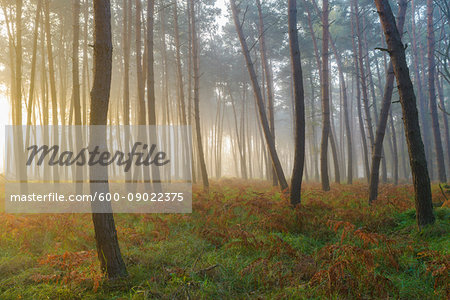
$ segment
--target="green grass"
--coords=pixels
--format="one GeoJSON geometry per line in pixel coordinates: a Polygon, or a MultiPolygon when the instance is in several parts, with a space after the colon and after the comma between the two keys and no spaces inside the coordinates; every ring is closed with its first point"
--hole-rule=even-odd
{"type": "Polygon", "coordinates": [[[193,214],[183,215],[139,215],[119,214],[115,216],[121,249],[129,274],[127,278],[110,282],[102,278],[99,272],[90,216],[81,214],[51,215],[14,215],[0,214],[0,299],[192,299],[237,298],[338,299],[349,298],[444,299],[449,295],[448,278],[448,268],[432,274],[449,256],[450,208],[435,208],[436,223],[418,232],[409,186],[386,187],[380,201],[373,207],[368,206],[366,200],[366,186],[359,184],[352,186],[333,186],[331,194],[322,192],[319,186],[311,184],[305,187],[302,206],[296,210],[291,209],[276,190],[260,182],[237,183],[231,182],[226,185],[213,184],[210,195],[204,195],[196,188],[194,192],[193,214]],[[352,229],[332,228],[339,220],[353,225],[352,229]],[[377,238],[376,242],[363,239],[377,238]]]}

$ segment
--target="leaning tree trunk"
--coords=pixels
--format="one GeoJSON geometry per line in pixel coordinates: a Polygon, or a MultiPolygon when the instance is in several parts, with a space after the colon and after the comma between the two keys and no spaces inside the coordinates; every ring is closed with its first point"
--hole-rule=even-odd
{"type": "Polygon", "coordinates": [[[416,100],[406,61],[405,48],[401,40],[400,34],[397,29],[394,17],[389,4],[388,0],[375,0],[375,2],[386,39],[387,45],[398,87],[400,102],[402,106],[403,118],[410,160],[411,169],[415,193],[416,216],[419,228],[434,223],[435,219],[433,212],[431,189],[424,149],[424,147],[420,133],[420,128],[418,120],[418,113],[416,105],[416,100]]]}
{"type": "Polygon", "coordinates": [[[257,103],[260,118],[266,142],[268,146],[274,169],[275,168],[278,179],[282,190],[286,190],[288,187],[280,161],[276,151],[275,144],[271,134],[266,114],[261,91],[253,65],[247,43],[243,33],[242,26],[239,20],[238,14],[238,10],[236,5],[235,0],[230,0],[231,7],[234,21],[241,45],[243,54],[246,62],[248,71],[252,82],[253,89],[257,103]]]}
{"type": "Polygon", "coordinates": [[[297,15],[296,0],[289,0],[288,5],[289,42],[290,47],[292,74],[293,74],[294,96],[295,129],[295,146],[294,163],[291,182],[291,190],[290,199],[291,205],[295,206],[301,202],[301,189],[305,157],[305,116],[304,93],[302,73],[300,52],[298,40],[297,19],[297,15]]]}
{"type": "Polygon", "coordinates": [[[439,125],[439,121],[438,117],[436,101],[435,82],[435,57],[434,59],[435,51],[435,44],[433,18],[433,9],[434,7],[433,0],[427,0],[427,46],[428,54],[427,52],[428,66],[428,87],[429,103],[431,115],[432,123],[433,134],[434,138],[438,172],[439,182],[447,182],[446,176],[442,143],[439,125]]]}
{"type": "MultiPolygon", "coordinates": [[[[369,204],[376,200],[378,195],[379,172],[380,162],[382,158],[383,148],[383,144],[391,103],[393,88],[394,76],[392,64],[390,61],[387,73],[381,110],[373,149],[371,171],[369,186],[369,204]]],[[[403,33],[403,27],[405,19],[407,4],[406,0],[401,0],[398,2],[399,6],[399,11],[397,19],[398,32],[403,33]]]]}
{"type": "MultiPolygon", "coordinates": [[[[108,108],[110,94],[112,67],[112,42],[111,23],[110,0],[96,0],[94,3],[94,80],[91,92],[90,123],[91,126],[100,125],[106,126],[107,122],[108,108]]],[[[114,219],[110,202],[92,202],[94,206],[98,205],[102,206],[102,211],[110,211],[107,213],[97,213],[93,212],[92,216],[94,227],[98,256],[101,266],[101,271],[106,272],[109,279],[125,276],[127,275],[125,264],[122,258],[118,242],[114,219]]],[[[109,190],[107,168],[92,168],[101,181],[91,182],[91,193],[100,192],[107,193],[109,190]]],[[[98,140],[99,136],[98,132],[91,136],[90,144],[101,144],[106,145],[106,129],[105,134],[101,136],[101,141],[98,140]]]]}
{"type": "Polygon", "coordinates": [[[330,190],[329,176],[328,171],[328,144],[330,129],[330,109],[329,104],[328,63],[328,17],[329,13],[328,6],[328,0],[323,0],[322,24],[323,28],[322,41],[322,62],[321,64],[322,68],[321,72],[322,72],[321,92],[322,98],[322,111],[323,121],[320,159],[321,165],[321,173],[322,189],[326,191],[330,190]]]}

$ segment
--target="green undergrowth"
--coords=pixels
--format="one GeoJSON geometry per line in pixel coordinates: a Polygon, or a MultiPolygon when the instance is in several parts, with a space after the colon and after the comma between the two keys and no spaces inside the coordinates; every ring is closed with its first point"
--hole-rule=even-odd
{"type": "Polygon", "coordinates": [[[194,187],[193,213],[177,215],[143,214],[115,214],[119,241],[129,276],[120,280],[106,281],[99,271],[91,218],[86,214],[40,215],[16,215],[0,214],[0,299],[221,299],[225,298],[358,299],[447,299],[449,295],[450,210],[438,188],[433,187],[434,203],[445,202],[435,209],[436,223],[419,231],[416,225],[412,186],[380,186],[380,197],[374,205],[367,205],[367,185],[333,185],[331,192],[324,193],[317,184],[308,184],[304,187],[302,205],[293,210],[284,195],[264,182],[224,180],[213,184],[209,194],[204,194],[199,187],[194,187]]]}

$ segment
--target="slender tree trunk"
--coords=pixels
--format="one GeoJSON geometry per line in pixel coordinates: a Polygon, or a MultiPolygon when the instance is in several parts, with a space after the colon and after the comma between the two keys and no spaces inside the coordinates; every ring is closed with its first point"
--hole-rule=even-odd
{"type": "Polygon", "coordinates": [[[144,97],[145,98],[143,75],[142,64],[142,45],[141,36],[142,26],[141,17],[142,5],[141,0],[136,0],[135,4],[136,6],[136,12],[135,27],[136,33],[135,37],[136,53],[136,64],[137,84],[138,106],[138,125],[145,125],[146,121],[145,111],[146,113],[144,97]]]}
{"type": "Polygon", "coordinates": [[[72,60],[72,72],[73,98],[75,118],[75,125],[81,125],[81,114],[80,93],[79,70],[79,24],[80,4],[79,0],[73,0],[73,37],[72,60]]]}
{"type": "Polygon", "coordinates": [[[337,50],[334,42],[331,36],[329,36],[334,55],[337,63],[340,83],[342,90],[342,97],[343,107],[345,122],[345,128],[347,139],[347,183],[352,185],[353,173],[352,171],[353,167],[353,160],[352,145],[351,130],[348,105],[347,90],[346,85],[341,58],[337,50]]]}
{"type": "Polygon", "coordinates": [[[370,148],[374,145],[374,137],[372,125],[372,118],[370,112],[367,87],[366,76],[364,68],[364,57],[363,48],[362,33],[360,27],[359,13],[358,0],[352,0],[352,4],[355,17],[356,32],[358,39],[358,57],[359,61],[358,65],[362,91],[362,99],[364,104],[364,108],[366,120],[367,128],[369,134],[370,148]]]}
{"type": "Polygon", "coordinates": [[[444,96],[443,91],[443,86],[439,83],[438,79],[436,83],[439,97],[439,102],[442,114],[442,118],[444,122],[444,132],[445,140],[447,151],[447,163],[448,169],[450,172],[450,136],[448,120],[447,112],[445,104],[444,96]]]}
{"type": "Polygon", "coordinates": [[[52,108],[52,121],[53,125],[58,125],[58,118],[57,97],[55,75],[53,56],[52,44],[51,35],[50,21],[49,4],[49,0],[45,0],[44,10],[45,14],[45,26],[47,45],[47,50],[49,70],[50,90],[51,94],[52,108]]]}
{"type": "MultiPolygon", "coordinates": [[[[83,141],[82,130],[80,126],[82,121],[81,113],[80,92],[79,69],[79,26],[80,4],[80,0],[73,0],[73,36],[72,59],[72,100],[74,112],[75,120],[75,125],[77,125],[75,129],[75,135],[76,139],[75,143],[77,149],[81,149],[83,146],[83,141]]],[[[75,175],[76,189],[77,193],[82,193],[82,188],[83,172],[82,168],[75,167],[75,175]]],[[[69,137],[70,141],[74,140],[70,137],[69,137]]]]}
{"type": "MultiPolygon", "coordinates": [[[[15,73],[14,71],[15,79],[15,125],[22,126],[22,58],[23,54],[22,43],[22,20],[23,0],[16,0],[16,33],[15,56],[15,73]]],[[[21,130],[19,130],[20,136],[16,137],[18,142],[22,144],[22,139],[21,130]]],[[[19,146],[18,150],[24,148],[19,146]]]]}
{"type": "MultiPolygon", "coordinates": [[[[87,98],[86,94],[90,87],[89,72],[90,74],[88,59],[88,50],[87,52],[88,44],[88,32],[89,10],[89,5],[88,0],[84,0],[84,26],[83,33],[84,37],[83,50],[83,62],[82,91],[81,95],[82,107],[83,114],[82,119],[82,124],[85,125],[87,124],[87,98]]],[[[126,10],[123,11],[126,13],[126,10]]]]}
{"type": "Polygon", "coordinates": [[[200,164],[201,174],[203,183],[203,187],[205,191],[209,191],[209,184],[205,161],[202,141],[201,134],[200,122],[199,101],[199,82],[200,76],[199,72],[198,43],[198,37],[196,31],[196,17],[195,13],[194,0],[190,0],[190,7],[192,34],[192,55],[194,82],[194,111],[196,131],[197,144],[198,152],[198,156],[200,164]]]}
{"type": "Polygon", "coordinates": [[[286,190],[288,187],[287,181],[286,181],[282,167],[277,154],[274,141],[271,134],[266,114],[261,91],[253,65],[248,48],[246,40],[243,33],[242,26],[239,20],[238,14],[238,10],[236,5],[235,0],[230,0],[230,3],[234,21],[241,45],[243,54],[245,59],[252,84],[258,107],[259,115],[267,145],[271,156],[273,167],[275,168],[280,185],[282,190],[286,190]]]}
{"type": "Polygon", "coordinates": [[[288,0],[288,7],[289,40],[291,61],[292,73],[294,85],[294,90],[295,132],[295,145],[294,164],[292,173],[290,201],[293,207],[301,202],[301,189],[305,157],[305,113],[304,96],[303,79],[301,63],[301,59],[298,40],[297,19],[297,7],[296,0],[288,0]]]}
{"type": "MultiPolygon", "coordinates": [[[[355,69],[356,83],[356,98],[357,104],[358,120],[362,142],[363,158],[363,163],[365,175],[367,180],[369,180],[370,174],[368,158],[368,150],[366,136],[362,114],[361,99],[360,80],[360,75],[358,65],[359,64],[358,59],[358,53],[356,49],[355,32],[354,27],[354,20],[352,17],[351,22],[352,37],[353,56],[353,60],[355,69]]],[[[354,8],[351,4],[352,12],[354,12],[354,8]]]]}
{"type": "MultiPolygon", "coordinates": [[[[332,85],[330,81],[329,87],[329,91],[330,111],[330,133],[329,131],[330,144],[332,152],[333,161],[335,177],[335,182],[339,184],[340,184],[340,172],[338,156],[339,156],[337,146],[335,130],[333,114],[332,89],[332,85]]],[[[330,64],[329,67],[330,69],[330,64]]]]}
{"type": "Polygon", "coordinates": [[[187,125],[186,115],[184,91],[183,85],[182,68],[180,48],[179,34],[178,17],[177,3],[175,1],[174,4],[174,17],[175,39],[176,53],[177,69],[177,73],[179,96],[179,102],[181,109],[181,121],[183,125],[187,125]]]}
{"type": "Polygon", "coordinates": [[[397,142],[396,131],[394,124],[394,120],[392,114],[392,110],[389,115],[390,121],[390,126],[392,135],[393,153],[394,177],[394,184],[397,185],[398,183],[399,175],[398,150],[397,142]]]}
{"type": "MultiPolygon", "coordinates": [[[[47,51],[49,70],[50,92],[51,96],[52,110],[53,138],[53,143],[58,144],[59,142],[57,124],[58,126],[58,113],[57,96],[54,66],[52,44],[51,37],[49,0],[45,0],[44,6],[45,22],[45,31],[47,46],[47,51]]],[[[53,178],[55,182],[59,179],[59,175],[57,169],[53,167],[53,178]]]]}
{"type": "MultiPolygon", "coordinates": [[[[380,119],[376,131],[376,137],[373,149],[372,158],[371,172],[369,186],[369,204],[370,204],[377,199],[378,193],[379,173],[380,161],[382,158],[383,142],[388,119],[392,96],[394,79],[394,75],[392,63],[389,63],[388,71],[386,77],[386,82],[380,115],[380,119]]],[[[407,6],[407,2],[404,0],[399,0],[399,10],[397,20],[398,30],[402,35],[407,6]]]]}
{"type": "MultiPolygon", "coordinates": [[[[13,97],[15,104],[13,107],[13,117],[15,114],[15,122],[12,123],[19,126],[14,127],[14,136],[16,147],[16,149],[24,149],[23,141],[22,118],[22,59],[23,55],[22,42],[22,16],[23,4],[22,0],[16,0],[16,33],[15,64],[15,72],[13,72],[15,76],[15,94],[14,92],[13,97]]],[[[19,177],[23,180],[20,186],[21,192],[25,194],[27,191],[26,178],[27,180],[26,166],[19,161],[19,156],[15,154],[16,160],[16,166],[18,166],[19,177]]]]}
{"type": "Polygon", "coordinates": [[[432,126],[434,139],[435,143],[436,159],[437,164],[439,181],[443,183],[447,182],[444,160],[443,150],[438,117],[436,101],[435,82],[435,40],[434,35],[433,12],[434,7],[433,0],[427,0],[427,44],[428,72],[428,89],[429,103],[432,121],[432,126]]]}
{"type": "Polygon", "coordinates": [[[428,224],[434,223],[435,219],[432,206],[432,199],[430,181],[428,174],[423,142],[420,133],[420,128],[418,120],[418,115],[415,96],[407,65],[405,53],[405,48],[401,40],[388,0],[375,0],[376,6],[385,35],[389,53],[391,60],[399,91],[400,102],[402,106],[404,124],[408,147],[415,194],[416,216],[418,224],[420,228],[428,224]]]}
{"type": "Polygon", "coordinates": [[[30,130],[29,126],[32,124],[31,119],[33,111],[33,104],[35,84],[36,70],[37,52],[38,32],[40,20],[41,11],[42,7],[42,0],[38,0],[36,12],[34,29],[33,38],[33,44],[32,57],[31,66],[30,85],[27,108],[27,123],[26,137],[25,141],[27,148],[28,146],[30,134],[30,130]]]}
{"type": "MultiPolygon", "coordinates": [[[[269,115],[269,124],[273,139],[275,141],[274,101],[272,88],[273,86],[273,82],[271,69],[268,62],[266,47],[265,42],[265,32],[263,18],[262,14],[261,1],[257,0],[256,2],[258,10],[259,24],[259,39],[261,58],[264,75],[266,81],[267,95],[267,103],[269,115]]],[[[278,183],[275,170],[272,167],[272,174],[273,186],[276,186],[278,183]]]]}
{"type": "MultiPolygon", "coordinates": [[[[94,3],[94,81],[91,96],[90,125],[107,125],[108,108],[111,84],[112,64],[112,41],[110,4],[109,0],[96,0],[94,3]]],[[[99,205],[109,213],[92,213],[98,255],[101,265],[102,271],[107,273],[108,278],[112,279],[128,275],[122,258],[118,242],[114,219],[110,202],[91,202],[95,205],[99,205]]],[[[102,174],[95,174],[104,180],[100,183],[98,182],[91,182],[91,193],[98,192],[102,192],[107,193],[109,190],[107,168],[93,168],[94,171],[102,174]]],[[[100,137],[96,134],[91,136],[90,144],[101,144],[106,146],[106,130],[104,135],[100,137]],[[97,138],[101,138],[101,140],[94,140],[97,138]]]]}
{"type": "Polygon", "coordinates": [[[322,115],[323,119],[322,130],[321,151],[320,155],[321,169],[321,173],[322,189],[326,191],[330,190],[328,170],[328,144],[330,129],[329,85],[328,80],[329,73],[328,68],[328,43],[329,39],[328,34],[328,14],[329,16],[328,0],[323,0],[322,10],[322,27],[323,25],[322,34],[322,71],[321,69],[322,75],[321,89],[322,101],[322,115]]]}

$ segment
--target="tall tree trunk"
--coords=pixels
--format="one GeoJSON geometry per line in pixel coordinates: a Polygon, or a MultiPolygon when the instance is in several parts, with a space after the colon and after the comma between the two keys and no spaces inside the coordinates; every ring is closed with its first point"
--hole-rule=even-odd
{"type": "Polygon", "coordinates": [[[429,103],[431,115],[432,123],[433,134],[435,143],[436,159],[437,164],[439,181],[443,183],[447,182],[444,160],[443,150],[438,117],[436,101],[435,82],[435,40],[434,35],[433,12],[434,7],[433,0],[427,0],[427,45],[428,75],[428,89],[429,103]]]}
{"type": "Polygon", "coordinates": [[[339,79],[342,90],[342,98],[344,114],[345,124],[345,128],[347,140],[347,184],[352,184],[353,174],[352,170],[353,168],[353,159],[352,146],[351,129],[350,122],[349,113],[346,83],[345,81],[342,63],[341,58],[337,50],[334,42],[331,36],[329,36],[332,48],[336,61],[338,67],[339,79]]]}
{"type": "MultiPolygon", "coordinates": [[[[275,142],[275,132],[274,109],[274,104],[273,93],[272,89],[273,85],[272,72],[268,62],[267,53],[265,42],[265,32],[262,11],[261,5],[261,1],[257,0],[256,2],[258,10],[259,24],[258,28],[259,30],[259,41],[261,57],[262,64],[264,75],[266,81],[267,95],[267,103],[269,115],[269,124],[273,139],[275,142]]],[[[272,174],[273,186],[276,186],[278,183],[276,175],[275,169],[272,168],[272,174]]]]}
{"type": "MultiPolygon", "coordinates": [[[[76,148],[80,150],[83,146],[83,142],[82,129],[78,126],[82,124],[80,96],[79,66],[79,24],[80,4],[80,0],[73,0],[73,36],[72,59],[72,88],[73,92],[72,96],[72,100],[75,118],[75,125],[77,125],[75,129],[76,144],[76,148]]],[[[82,193],[82,188],[83,172],[82,168],[75,167],[75,173],[76,189],[77,193],[82,193]]],[[[70,141],[74,140],[69,137],[70,141]]]]}
{"type": "MultiPolygon", "coordinates": [[[[53,54],[51,36],[50,13],[49,4],[49,0],[45,0],[44,6],[46,39],[47,45],[47,51],[49,70],[50,92],[51,96],[52,110],[53,138],[53,144],[57,144],[59,143],[57,127],[58,123],[58,114],[57,95],[55,77],[53,54]]],[[[57,169],[53,167],[53,177],[54,181],[57,181],[59,177],[57,169]]]]}
{"type": "Polygon", "coordinates": [[[194,0],[190,0],[190,6],[192,37],[192,61],[193,65],[194,87],[194,114],[195,118],[196,134],[198,154],[198,158],[200,163],[200,167],[203,185],[204,190],[207,191],[209,190],[209,182],[207,173],[205,160],[203,147],[201,135],[200,120],[199,101],[199,81],[200,77],[199,70],[199,60],[198,55],[199,51],[198,40],[196,24],[195,6],[194,0]]]}
{"type": "Polygon", "coordinates": [[[288,5],[289,42],[290,48],[291,64],[294,87],[295,132],[295,145],[294,164],[292,174],[290,199],[291,205],[295,206],[301,202],[301,189],[305,157],[305,115],[304,94],[302,70],[301,63],[301,59],[298,40],[297,19],[297,9],[296,0],[289,0],[288,5]]]}
{"type": "Polygon", "coordinates": [[[372,118],[370,112],[367,87],[366,76],[364,68],[364,55],[362,45],[363,47],[363,39],[362,33],[360,27],[359,13],[358,0],[352,0],[352,4],[355,17],[356,32],[358,39],[358,54],[359,64],[358,62],[359,70],[359,74],[361,83],[362,93],[362,97],[363,101],[368,133],[369,133],[370,148],[372,148],[374,141],[374,137],[372,123],[372,118]]]}
{"type": "MultiPolygon", "coordinates": [[[[22,20],[23,0],[16,0],[16,32],[15,55],[15,110],[15,125],[22,126],[22,58],[23,54],[22,43],[22,20]]],[[[22,137],[21,135],[17,138],[19,143],[23,142],[22,141],[22,137]]],[[[21,133],[21,129],[17,132],[21,133]]],[[[21,147],[17,149],[23,149],[21,147]]]]}
{"type": "Polygon", "coordinates": [[[136,72],[137,76],[138,114],[138,125],[145,125],[146,121],[145,108],[145,100],[144,102],[145,95],[143,78],[142,61],[142,51],[141,30],[142,32],[141,26],[142,22],[141,21],[141,17],[142,5],[141,0],[136,0],[135,4],[136,6],[136,20],[135,18],[136,34],[135,38],[136,46],[136,72]]]}
{"type": "MultiPolygon", "coordinates": [[[[373,149],[372,158],[371,172],[369,186],[369,204],[376,200],[378,195],[379,172],[380,162],[382,158],[383,142],[388,119],[392,96],[394,79],[394,75],[392,63],[390,61],[386,77],[386,82],[380,115],[380,120],[379,120],[376,132],[376,137],[373,149]]],[[[399,10],[397,18],[397,24],[400,35],[402,35],[407,6],[407,2],[403,0],[398,1],[399,6],[399,10]]]]}
{"type": "Polygon", "coordinates": [[[45,26],[47,46],[47,52],[48,58],[50,87],[52,107],[52,121],[53,125],[58,125],[58,116],[57,101],[57,97],[55,77],[54,63],[53,56],[52,43],[51,36],[50,19],[49,0],[45,0],[44,10],[45,14],[45,26]]]}
{"type": "Polygon", "coordinates": [[[328,14],[329,16],[328,0],[323,0],[322,10],[322,64],[321,62],[322,70],[321,94],[322,96],[322,120],[323,118],[322,130],[321,151],[320,156],[322,189],[326,191],[330,190],[328,167],[328,144],[330,129],[330,118],[329,95],[329,87],[328,78],[329,74],[328,67],[328,40],[329,42],[328,33],[328,14]]]}
{"type": "Polygon", "coordinates": [[[72,59],[72,72],[73,98],[75,118],[75,125],[81,125],[81,116],[80,93],[79,70],[79,24],[80,4],[79,0],[73,0],[73,36],[72,59]]]}
{"type": "Polygon", "coordinates": [[[186,115],[184,91],[182,72],[182,68],[180,48],[179,34],[178,17],[178,13],[177,4],[178,3],[174,2],[174,18],[175,40],[176,52],[177,72],[178,88],[179,92],[178,97],[179,95],[179,103],[181,110],[181,122],[184,126],[185,125],[187,124],[186,115]]]}
{"type": "Polygon", "coordinates": [[[29,142],[30,130],[29,126],[32,124],[31,119],[33,111],[33,104],[35,84],[36,69],[37,53],[38,32],[40,20],[41,11],[42,7],[42,0],[38,0],[36,12],[35,23],[34,27],[33,40],[32,60],[31,63],[30,87],[29,91],[27,109],[27,122],[26,137],[25,142],[27,146],[29,142]]]}
{"type": "MultiPolygon", "coordinates": [[[[82,119],[82,124],[85,125],[87,124],[87,98],[86,94],[87,94],[90,88],[90,84],[89,75],[90,74],[88,58],[88,34],[89,12],[89,5],[88,0],[84,0],[84,23],[83,34],[84,38],[83,47],[83,68],[82,75],[82,91],[81,95],[82,107],[83,114],[82,119]]],[[[126,13],[126,10],[123,11],[126,13]]]]}
{"type": "Polygon", "coordinates": [[[241,141],[242,137],[239,133],[239,128],[237,120],[237,115],[235,101],[232,95],[232,92],[230,87],[229,89],[229,94],[231,101],[232,110],[233,112],[236,138],[237,146],[239,154],[240,168],[241,172],[241,176],[243,179],[247,179],[246,167],[245,163],[244,152],[245,151],[242,145],[241,141]]]}
{"type": "MultiPolygon", "coordinates": [[[[125,130],[128,130],[128,126],[130,125],[130,81],[129,77],[130,69],[130,54],[131,32],[131,16],[132,4],[131,0],[123,0],[123,25],[122,32],[123,54],[123,98],[122,107],[123,123],[125,130]]],[[[125,132],[124,137],[124,149],[131,147],[130,142],[130,135],[125,132]]],[[[130,184],[132,177],[131,172],[125,172],[125,181],[130,184]]]]}
{"type": "MultiPolygon", "coordinates": [[[[147,112],[148,116],[148,124],[151,126],[156,125],[156,114],[155,91],[154,66],[154,12],[155,0],[147,0],[147,40],[146,38],[147,45],[147,60],[146,58],[147,65],[146,69],[147,73],[146,77],[147,91],[147,104],[148,108],[147,112]]],[[[151,172],[155,191],[160,191],[161,188],[157,181],[160,179],[160,173],[158,168],[152,168],[151,172]]],[[[150,130],[150,136],[153,140],[153,136],[156,134],[153,130],[150,130]]]]}
{"type": "Polygon", "coordinates": [[[444,132],[445,140],[447,151],[447,163],[448,169],[450,172],[450,136],[448,120],[447,112],[445,104],[444,96],[443,87],[439,82],[439,80],[437,80],[437,84],[436,82],[439,97],[439,101],[442,112],[442,116],[444,123],[444,132]]]}
{"type": "MultiPolygon", "coordinates": [[[[12,123],[19,126],[14,127],[14,137],[17,149],[24,149],[23,141],[22,120],[22,56],[23,52],[22,45],[22,16],[23,4],[22,0],[16,0],[16,44],[15,59],[16,57],[15,66],[16,68],[14,73],[15,75],[15,88],[16,90],[14,94],[15,98],[15,106],[13,112],[15,115],[15,122],[12,123]]],[[[16,159],[16,166],[18,166],[19,177],[23,180],[20,188],[22,193],[27,193],[27,187],[25,183],[27,178],[26,168],[24,164],[20,163],[18,155],[15,155],[16,159]]]]}
{"type": "MultiPolygon", "coordinates": [[[[335,130],[334,125],[332,97],[332,85],[330,81],[329,86],[329,91],[330,113],[330,130],[329,134],[330,144],[332,152],[333,161],[335,177],[335,182],[339,184],[340,184],[340,172],[338,156],[339,156],[337,146],[335,130]]],[[[330,65],[329,63],[329,67],[330,69],[330,65]]]]}
{"type": "MultiPolygon", "coordinates": [[[[111,23],[110,0],[96,0],[94,3],[94,79],[91,96],[90,125],[107,125],[107,120],[110,92],[112,68],[112,42],[111,23]]],[[[107,273],[108,278],[112,279],[127,275],[125,264],[122,258],[118,242],[114,219],[110,202],[91,202],[95,205],[100,205],[104,211],[110,211],[107,213],[93,213],[92,216],[94,227],[98,256],[101,266],[102,271],[107,273]]],[[[102,192],[107,193],[109,190],[107,168],[92,168],[95,172],[99,172],[96,175],[103,179],[101,183],[97,182],[91,182],[91,193],[98,192],[102,192]]],[[[106,147],[106,127],[105,134],[101,136],[97,134],[91,136],[91,144],[100,144],[106,147]],[[94,140],[100,138],[100,140],[94,140]]]]}
{"type": "MultiPolygon", "coordinates": [[[[369,180],[370,174],[369,164],[368,159],[368,151],[367,142],[363,119],[362,114],[361,99],[360,80],[360,75],[358,65],[359,65],[358,58],[358,54],[356,46],[354,24],[354,20],[352,17],[351,22],[352,40],[353,56],[353,60],[355,69],[356,83],[356,96],[357,106],[358,120],[362,142],[363,158],[363,163],[365,175],[367,180],[369,180]]],[[[355,6],[351,5],[352,12],[354,13],[354,7],[355,6]]]]}
{"type": "Polygon", "coordinates": [[[394,166],[394,176],[393,174],[394,180],[394,184],[397,185],[398,183],[399,173],[398,168],[399,170],[398,155],[398,148],[397,144],[396,131],[392,114],[392,110],[389,115],[390,121],[390,126],[392,135],[393,153],[393,162],[392,162],[394,166]]]}
{"type": "Polygon", "coordinates": [[[399,91],[400,102],[402,106],[404,124],[408,147],[415,194],[416,218],[420,228],[428,224],[434,223],[435,219],[432,206],[432,199],[430,181],[428,174],[423,142],[421,136],[415,97],[412,83],[410,78],[405,55],[405,48],[401,40],[400,34],[397,29],[394,17],[391,10],[388,0],[375,0],[376,6],[385,35],[389,53],[391,60],[399,91]]]}
{"type": "Polygon", "coordinates": [[[286,190],[288,187],[280,161],[277,154],[274,141],[271,134],[266,114],[261,91],[257,78],[249,52],[247,43],[243,33],[242,26],[239,20],[238,14],[238,10],[236,5],[235,0],[230,0],[230,3],[234,21],[241,45],[243,54],[246,62],[248,71],[252,82],[253,89],[257,103],[260,119],[262,125],[265,138],[270,154],[272,161],[273,167],[275,168],[280,185],[282,190],[286,190]]]}

